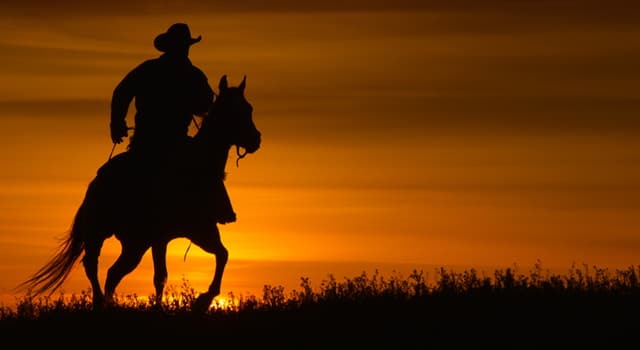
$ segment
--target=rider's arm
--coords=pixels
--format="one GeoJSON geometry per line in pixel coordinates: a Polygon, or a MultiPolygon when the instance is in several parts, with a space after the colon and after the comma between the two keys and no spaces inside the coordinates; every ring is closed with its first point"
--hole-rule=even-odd
{"type": "Polygon", "coordinates": [[[129,106],[135,95],[136,87],[140,68],[138,67],[126,75],[114,90],[111,102],[111,124],[124,123],[128,110],[129,106]]]}
{"type": "Polygon", "coordinates": [[[119,84],[115,88],[112,96],[111,107],[110,124],[111,138],[114,143],[121,143],[124,137],[128,136],[128,129],[126,121],[126,118],[129,106],[133,99],[139,89],[141,71],[144,64],[139,66],[126,75],[119,84]]]}

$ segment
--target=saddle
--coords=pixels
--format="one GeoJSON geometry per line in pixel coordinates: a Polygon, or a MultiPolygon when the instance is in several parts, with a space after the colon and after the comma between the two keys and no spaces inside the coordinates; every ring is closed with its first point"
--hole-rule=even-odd
{"type": "Polygon", "coordinates": [[[226,189],[223,176],[212,176],[206,172],[200,171],[186,160],[176,157],[146,157],[131,151],[126,151],[113,157],[98,169],[96,179],[106,189],[105,194],[109,196],[112,203],[123,206],[122,210],[136,212],[148,211],[155,215],[172,215],[180,213],[204,220],[209,220],[213,219],[216,223],[225,224],[236,221],[236,216],[226,189]]]}

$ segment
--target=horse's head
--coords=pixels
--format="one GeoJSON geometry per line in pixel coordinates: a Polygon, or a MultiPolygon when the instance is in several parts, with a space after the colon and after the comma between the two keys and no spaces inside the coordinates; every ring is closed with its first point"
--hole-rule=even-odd
{"type": "Polygon", "coordinates": [[[216,138],[222,138],[224,142],[231,146],[237,146],[239,156],[242,157],[247,153],[253,153],[259,149],[261,142],[261,133],[257,130],[252,117],[253,108],[250,103],[246,100],[244,93],[246,85],[246,75],[240,85],[236,87],[229,87],[226,75],[223,75],[219,83],[219,93],[212,106],[208,114],[207,119],[211,119],[212,125],[218,132],[214,132],[216,138]],[[245,150],[245,154],[240,154],[239,147],[245,150]]]}

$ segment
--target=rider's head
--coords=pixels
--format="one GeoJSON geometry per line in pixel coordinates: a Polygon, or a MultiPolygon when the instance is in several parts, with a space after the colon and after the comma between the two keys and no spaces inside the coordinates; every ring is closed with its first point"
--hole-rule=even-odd
{"type": "Polygon", "coordinates": [[[181,53],[188,54],[190,46],[200,41],[201,40],[201,36],[192,39],[190,30],[187,24],[181,23],[175,23],[168,28],[167,32],[158,35],[154,41],[154,45],[157,50],[168,53],[181,53]]]}

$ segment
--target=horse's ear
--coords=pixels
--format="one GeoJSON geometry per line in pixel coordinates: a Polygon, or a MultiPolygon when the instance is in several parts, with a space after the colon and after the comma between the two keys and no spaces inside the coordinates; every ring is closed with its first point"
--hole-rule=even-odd
{"type": "Polygon", "coordinates": [[[242,91],[244,91],[246,86],[246,74],[243,78],[243,79],[240,85],[239,84],[239,89],[242,91]]]}
{"type": "Polygon", "coordinates": [[[219,87],[220,91],[225,90],[228,88],[228,83],[226,74],[225,76],[224,74],[221,78],[219,85],[219,87]]]}

